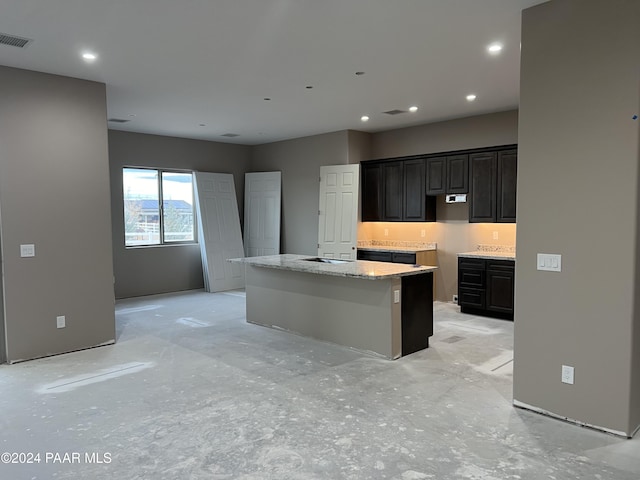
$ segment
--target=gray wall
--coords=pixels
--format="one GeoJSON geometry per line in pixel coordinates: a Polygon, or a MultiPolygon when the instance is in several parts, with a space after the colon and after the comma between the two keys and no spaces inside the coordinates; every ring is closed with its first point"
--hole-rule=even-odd
{"type": "Polygon", "coordinates": [[[4,311],[3,290],[2,271],[2,258],[1,225],[1,217],[0,220],[0,363],[6,363],[6,351],[5,334],[4,311]]]}
{"type": "Polygon", "coordinates": [[[191,170],[233,174],[242,226],[244,191],[244,174],[248,171],[251,147],[238,145],[109,130],[109,158],[111,177],[111,201],[113,232],[113,244],[116,298],[121,298],[202,288],[203,278],[199,244],[163,246],[139,248],[124,248],[124,237],[122,168],[126,166],[141,166],[191,170]]]}
{"type": "Polygon", "coordinates": [[[7,354],[7,360],[11,362],[81,349],[113,341],[115,333],[106,114],[105,84],[4,67],[0,67],[0,199],[4,298],[7,354]],[[35,258],[20,258],[20,244],[35,243],[35,258]],[[66,329],[56,329],[56,318],[60,315],[66,315],[66,329]]]}
{"type": "Polygon", "coordinates": [[[281,239],[282,253],[289,253],[313,255],[317,254],[318,228],[319,178],[320,167],[326,165],[349,164],[348,131],[336,132],[261,145],[253,147],[251,166],[251,171],[282,171],[282,232],[281,239]]]}
{"type": "Polygon", "coordinates": [[[381,132],[372,135],[372,158],[384,158],[485,147],[517,143],[518,127],[516,109],[504,112],[477,116],[381,132]]]}
{"type": "Polygon", "coordinates": [[[639,124],[631,116],[639,112],[640,1],[554,0],[523,12],[519,146],[518,211],[515,330],[514,399],[540,410],[629,435],[640,423],[640,392],[638,284],[638,247],[639,124]],[[562,273],[536,271],[537,252],[562,254],[562,273]],[[561,384],[561,365],[575,366],[575,385],[561,384]]]}

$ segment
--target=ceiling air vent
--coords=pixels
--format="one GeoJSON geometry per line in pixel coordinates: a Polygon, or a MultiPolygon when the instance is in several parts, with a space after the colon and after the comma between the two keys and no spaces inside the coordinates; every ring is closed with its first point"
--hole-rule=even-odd
{"type": "Polygon", "coordinates": [[[111,118],[110,119],[109,117],[108,122],[117,123],[126,123],[130,121],[129,119],[111,118]]]}
{"type": "Polygon", "coordinates": [[[0,45],[4,45],[16,47],[20,48],[24,48],[34,41],[34,40],[21,37],[19,37],[3,33],[0,33],[0,45]]]}
{"type": "Polygon", "coordinates": [[[227,133],[220,136],[225,137],[231,138],[240,136],[239,134],[231,133],[227,133]]]}
{"type": "Polygon", "coordinates": [[[391,110],[383,112],[385,114],[392,115],[396,115],[400,114],[407,113],[407,112],[403,110],[393,109],[395,110],[391,110]]]}

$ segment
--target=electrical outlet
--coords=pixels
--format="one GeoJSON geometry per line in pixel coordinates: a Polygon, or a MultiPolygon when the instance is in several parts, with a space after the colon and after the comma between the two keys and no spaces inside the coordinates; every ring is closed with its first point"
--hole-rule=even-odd
{"type": "Polygon", "coordinates": [[[499,236],[498,231],[493,231],[493,239],[496,240],[500,237],[499,236]]]}
{"type": "Polygon", "coordinates": [[[389,232],[389,231],[386,227],[384,230],[384,236],[388,236],[389,232]]]}
{"type": "Polygon", "coordinates": [[[20,256],[24,258],[27,257],[35,257],[35,245],[33,244],[21,244],[20,247],[20,256]]]}
{"type": "Polygon", "coordinates": [[[454,304],[458,304],[458,295],[453,295],[452,300],[454,304]]]}
{"type": "Polygon", "coordinates": [[[568,384],[574,384],[574,367],[570,366],[562,365],[562,382],[568,384]]]}
{"type": "Polygon", "coordinates": [[[66,326],[66,317],[64,316],[58,316],[56,317],[57,327],[58,329],[67,327],[66,326]]]}
{"type": "Polygon", "coordinates": [[[421,236],[423,239],[426,235],[426,233],[425,229],[421,229],[421,236]]]}

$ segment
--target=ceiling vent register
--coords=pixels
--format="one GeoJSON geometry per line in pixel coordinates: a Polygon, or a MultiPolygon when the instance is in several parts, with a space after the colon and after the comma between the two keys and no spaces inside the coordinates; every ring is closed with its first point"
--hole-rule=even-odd
{"type": "Polygon", "coordinates": [[[30,44],[33,40],[21,37],[19,37],[3,33],[0,33],[0,45],[13,46],[13,47],[24,48],[30,44]]]}
{"type": "Polygon", "coordinates": [[[383,112],[384,114],[393,115],[397,115],[405,113],[407,113],[408,112],[404,110],[394,109],[395,110],[391,110],[383,112]]]}

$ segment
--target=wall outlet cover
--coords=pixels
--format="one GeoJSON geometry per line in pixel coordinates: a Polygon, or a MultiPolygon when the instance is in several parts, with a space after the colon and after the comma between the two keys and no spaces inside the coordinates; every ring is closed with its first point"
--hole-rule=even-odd
{"type": "Polygon", "coordinates": [[[66,326],[66,320],[65,316],[57,316],[56,318],[57,328],[65,328],[66,326]]]}
{"type": "Polygon", "coordinates": [[[35,257],[35,245],[33,244],[21,244],[20,247],[20,256],[24,258],[27,257],[35,257]]]}
{"type": "Polygon", "coordinates": [[[454,302],[452,303],[458,304],[458,295],[453,295],[452,301],[454,302]]]}

